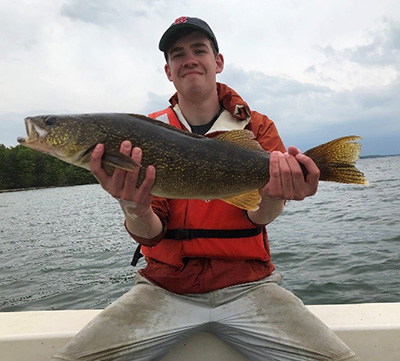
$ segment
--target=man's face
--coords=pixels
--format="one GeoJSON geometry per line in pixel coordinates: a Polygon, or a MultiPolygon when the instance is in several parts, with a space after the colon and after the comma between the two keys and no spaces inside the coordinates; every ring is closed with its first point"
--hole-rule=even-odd
{"type": "Polygon", "coordinates": [[[203,33],[199,31],[194,32],[182,37],[172,46],[168,52],[168,62],[165,66],[165,71],[169,80],[173,82],[179,94],[186,96],[198,95],[202,92],[214,88],[216,80],[216,74],[222,72],[224,61],[221,54],[214,55],[209,38],[203,33]]]}

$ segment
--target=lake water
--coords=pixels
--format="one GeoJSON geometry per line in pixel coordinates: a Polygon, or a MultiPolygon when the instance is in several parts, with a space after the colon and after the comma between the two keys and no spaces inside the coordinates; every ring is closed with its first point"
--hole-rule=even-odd
{"type": "MultiPolygon", "coordinates": [[[[129,265],[136,245],[124,230],[122,213],[117,202],[97,185],[42,189],[0,194],[0,311],[103,308],[131,288],[136,269],[129,265]]],[[[366,175],[371,184],[366,187],[321,182],[317,195],[301,202],[289,201],[283,214],[268,227],[272,257],[278,271],[285,275],[281,285],[295,293],[307,304],[320,304],[374,302],[400,302],[400,156],[370,159],[361,159],[357,165],[366,175]]],[[[139,268],[144,266],[143,259],[138,264],[139,268]]]]}

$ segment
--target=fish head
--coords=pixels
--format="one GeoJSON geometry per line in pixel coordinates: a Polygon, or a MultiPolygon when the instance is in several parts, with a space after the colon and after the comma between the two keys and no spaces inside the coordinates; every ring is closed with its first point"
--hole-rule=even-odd
{"type": "Polygon", "coordinates": [[[27,133],[27,137],[18,137],[17,141],[22,145],[35,150],[58,158],[66,162],[78,165],[87,168],[89,167],[89,162],[90,154],[95,145],[103,141],[106,137],[95,123],[81,116],[71,115],[41,115],[39,116],[29,117],[25,118],[25,124],[27,133]]]}

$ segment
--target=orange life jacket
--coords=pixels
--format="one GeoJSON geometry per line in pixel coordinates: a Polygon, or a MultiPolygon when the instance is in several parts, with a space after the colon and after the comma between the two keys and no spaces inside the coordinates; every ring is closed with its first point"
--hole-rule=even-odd
{"type": "MultiPolygon", "coordinates": [[[[167,235],[154,247],[142,246],[142,252],[145,256],[179,268],[184,267],[184,258],[211,258],[241,260],[260,260],[266,262],[270,260],[267,234],[265,227],[256,225],[250,221],[244,211],[220,200],[202,201],[204,200],[168,199],[170,215],[167,225],[167,235]]],[[[149,116],[168,122],[179,129],[184,129],[171,106],[161,111],[150,114],[149,116]]]]}

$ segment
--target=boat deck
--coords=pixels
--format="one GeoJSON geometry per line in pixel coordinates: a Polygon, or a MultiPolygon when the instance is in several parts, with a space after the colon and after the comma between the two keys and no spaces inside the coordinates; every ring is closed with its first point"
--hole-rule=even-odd
{"type": "MultiPolygon", "coordinates": [[[[308,306],[311,311],[324,322],[356,352],[359,357],[360,361],[400,361],[400,303],[379,303],[377,304],[368,304],[308,306]]],[[[8,361],[42,361],[47,360],[85,325],[102,310],[68,310],[64,311],[0,312],[0,350],[1,360],[8,361]]],[[[229,346],[209,333],[200,333],[180,343],[163,359],[165,361],[180,360],[203,361],[216,360],[243,361],[248,360],[229,346]]]]}

